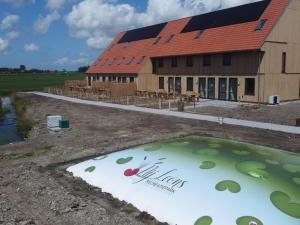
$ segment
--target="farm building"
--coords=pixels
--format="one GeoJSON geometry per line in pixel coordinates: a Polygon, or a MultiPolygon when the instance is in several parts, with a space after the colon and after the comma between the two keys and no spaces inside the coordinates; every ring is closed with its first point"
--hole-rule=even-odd
{"type": "Polygon", "coordinates": [[[257,2],[195,16],[172,21],[120,33],[89,69],[86,74],[87,85],[91,86],[92,82],[98,80],[105,82],[135,82],[139,91],[152,92],[162,92],[171,93],[175,92],[180,94],[195,93],[201,98],[218,99],[223,100],[267,103],[271,100],[276,100],[276,96],[283,101],[298,100],[300,96],[300,0],[265,0],[257,2]]]}

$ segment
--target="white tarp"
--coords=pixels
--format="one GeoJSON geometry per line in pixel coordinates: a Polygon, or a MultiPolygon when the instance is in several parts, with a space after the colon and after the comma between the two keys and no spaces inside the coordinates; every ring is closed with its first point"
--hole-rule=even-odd
{"type": "Polygon", "coordinates": [[[90,184],[97,187],[119,199],[131,203],[142,211],[146,211],[162,222],[181,225],[236,225],[300,225],[300,157],[297,155],[259,146],[211,138],[195,137],[190,137],[163,142],[145,145],[103,156],[77,164],[67,169],[77,177],[80,177],[90,184]]]}

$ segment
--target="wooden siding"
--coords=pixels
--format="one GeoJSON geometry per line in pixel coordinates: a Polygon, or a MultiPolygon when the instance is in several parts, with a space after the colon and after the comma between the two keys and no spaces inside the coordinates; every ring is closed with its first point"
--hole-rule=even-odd
{"type": "Polygon", "coordinates": [[[300,93],[300,46],[300,0],[292,0],[287,8],[267,38],[261,49],[265,52],[262,61],[261,71],[265,72],[265,84],[262,98],[267,101],[269,96],[274,95],[280,95],[281,100],[285,101],[299,99],[300,93]],[[286,51],[286,73],[282,73],[282,53],[286,51]]]}
{"type": "Polygon", "coordinates": [[[176,67],[171,67],[171,57],[164,58],[164,67],[159,67],[156,63],[156,70],[158,75],[163,74],[163,75],[170,74],[178,74],[201,75],[230,75],[228,74],[237,75],[245,74],[252,75],[256,75],[259,70],[259,52],[241,52],[237,53],[232,53],[232,66],[223,66],[223,54],[217,54],[211,55],[211,66],[203,66],[203,55],[194,55],[193,59],[194,63],[193,67],[186,67],[186,56],[177,56],[178,66],[176,67]]]}

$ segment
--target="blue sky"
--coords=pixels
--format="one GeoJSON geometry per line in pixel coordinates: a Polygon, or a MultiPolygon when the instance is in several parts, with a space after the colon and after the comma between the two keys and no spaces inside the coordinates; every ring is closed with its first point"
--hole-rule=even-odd
{"type": "Polygon", "coordinates": [[[19,67],[22,63],[28,68],[76,70],[79,66],[88,65],[100,54],[118,32],[134,28],[169,20],[197,14],[218,9],[255,1],[256,0],[0,0],[0,67],[19,67]]]}

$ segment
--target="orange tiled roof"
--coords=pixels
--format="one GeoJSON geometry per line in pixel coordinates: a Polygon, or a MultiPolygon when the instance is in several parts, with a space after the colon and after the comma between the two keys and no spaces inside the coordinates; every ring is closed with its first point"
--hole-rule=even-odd
{"type": "Polygon", "coordinates": [[[183,29],[193,17],[185,18],[168,22],[158,35],[161,39],[159,44],[153,45],[157,37],[125,43],[118,43],[120,39],[124,36],[125,32],[120,33],[111,44],[88,70],[87,74],[103,73],[134,74],[138,73],[149,58],[156,57],[182,55],[228,52],[254,50],[260,49],[265,40],[289,3],[289,0],[271,0],[269,4],[258,20],[250,22],[236,24],[213,28],[205,29],[203,33],[199,39],[195,39],[196,31],[181,33],[183,29]],[[262,19],[268,20],[262,30],[254,31],[258,23],[262,19]],[[168,43],[164,43],[171,34],[175,34],[174,38],[168,43]],[[136,57],[129,65],[128,63],[132,57],[136,57]],[[140,63],[142,56],[146,57],[140,63]],[[105,60],[109,61],[104,65],[105,60]],[[124,59],[122,63],[119,62],[124,59]]]}

